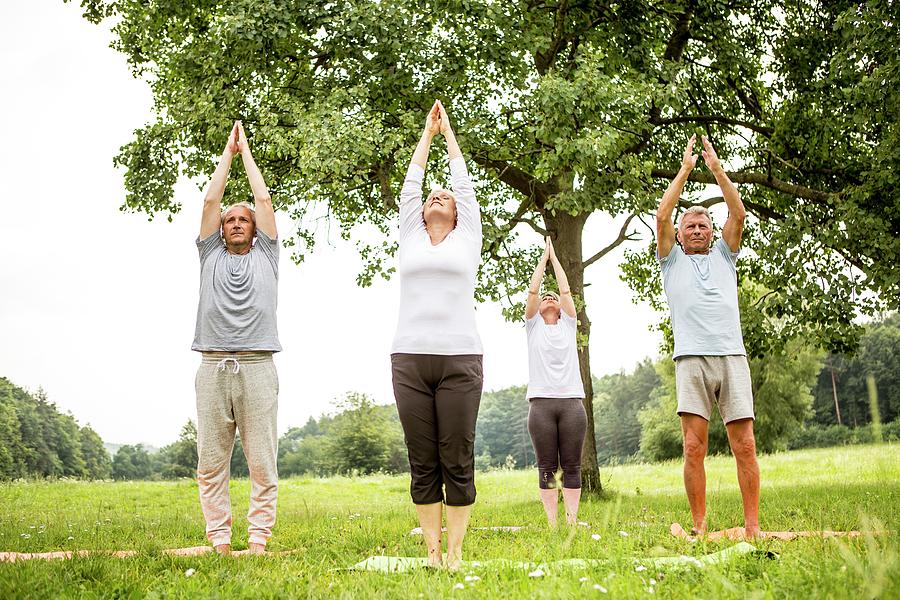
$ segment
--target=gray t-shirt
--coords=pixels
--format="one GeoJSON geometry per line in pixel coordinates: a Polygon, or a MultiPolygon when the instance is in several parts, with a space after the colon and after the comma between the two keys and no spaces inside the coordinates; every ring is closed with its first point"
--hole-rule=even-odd
{"type": "Polygon", "coordinates": [[[707,254],[686,255],[680,246],[674,245],[667,257],[658,257],[661,267],[664,287],[670,307],[675,346],[673,358],[684,356],[710,356],[745,355],[738,307],[736,263],[739,252],[732,252],[724,240],[719,239],[707,254]]]}
{"type": "Polygon", "coordinates": [[[276,318],[279,244],[257,229],[255,243],[247,254],[237,255],[228,253],[218,231],[203,240],[197,239],[201,267],[200,290],[193,351],[281,351],[277,330],[276,318]]]}

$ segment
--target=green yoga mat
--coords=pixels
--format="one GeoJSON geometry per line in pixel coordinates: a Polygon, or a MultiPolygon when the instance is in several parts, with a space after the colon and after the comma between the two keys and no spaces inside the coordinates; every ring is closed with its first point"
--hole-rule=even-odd
{"type": "MultiPolygon", "coordinates": [[[[746,542],[740,542],[734,545],[717,552],[697,557],[683,555],[670,557],[643,558],[635,559],[635,564],[639,566],[669,569],[684,567],[701,567],[726,561],[734,557],[755,552],[757,548],[746,542]]],[[[554,568],[585,568],[601,566],[607,562],[603,560],[574,558],[544,563],[534,563],[496,559],[481,561],[464,561],[463,568],[470,570],[485,568],[491,569],[508,568],[519,569],[531,571],[537,569],[548,571],[554,568]]],[[[371,556],[349,568],[353,570],[401,573],[427,567],[427,558],[421,557],[371,556]]]]}

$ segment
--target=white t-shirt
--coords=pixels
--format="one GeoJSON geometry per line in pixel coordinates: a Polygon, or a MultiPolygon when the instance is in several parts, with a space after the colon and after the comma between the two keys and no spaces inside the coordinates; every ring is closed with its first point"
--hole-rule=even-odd
{"type": "Polygon", "coordinates": [[[424,170],[416,165],[410,165],[400,196],[399,263],[398,271],[401,285],[399,317],[391,353],[451,355],[483,354],[482,344],[476,328],[474,291],[477,274],[481,259],[482,229],[479,206],[463,158],[450,161],[453,193],[455,197],[458,217],[455,229],[438,245],[432,245],[422,218],[422,184],[424,170]]]}
{"type": "Polygon", "coordinates": [[[556,325],[546,324],[539,313],[526,321],[526,326],[529,361],[529,382],[526,395],[528,399],[537,397],[554,398],[584,398],[584,389],[579,366],[576,343],[577,319],[569,316],[562,310],[556,325]]]}

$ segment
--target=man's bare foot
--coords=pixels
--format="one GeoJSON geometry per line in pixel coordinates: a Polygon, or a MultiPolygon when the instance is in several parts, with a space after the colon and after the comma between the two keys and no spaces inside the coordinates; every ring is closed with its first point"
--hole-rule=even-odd
{"type": "Polygon", "coordinates": [[[265,554],[266,550],[266,546],[265,544],[250,542],[248,545],[248,550],[250,554],[254,554],[259,555],[265,554]]]}
{"type": "Polygon", "coordinates": [[[221,555],[230,555],[231,551],[231,544],[220,544],[215,546],[214,545],[214,550],[221,555]]]}
{"type": "Polygon", "coordinates": [[[707,523],[704,518],[700,523],[695,523],[691,530],[690,535],[696,537],[702,537],[706,535],[708,527],[707,523]]]}
{"type": "Polygon", "coordinates": [[[752,539],[761,539],[765,536],[761,531],[758,525],[753,526],[745,526],[744,531],[744,538],[749,540],[752,539]]]}

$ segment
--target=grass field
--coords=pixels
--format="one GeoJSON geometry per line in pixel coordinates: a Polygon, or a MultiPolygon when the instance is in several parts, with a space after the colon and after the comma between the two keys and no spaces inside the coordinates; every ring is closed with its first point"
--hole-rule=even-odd
{"type": "MultiPolygon", "coordinates": [[[[64,561],[29,561],[0,564],[0,598],[39,597],[330,597],[462,598],[575,597],[900,598],[900,445],[880,445],[802,451],[761,457],[762,487],[761,523],[765,530],[872,529],[889,532],[853,540],[806,539],[789,542],[761,541],[755,545],[779,555],[745,555],[712,567],[636,571],[636,560],[653,556],[702,555],[728,547],[732,542],[688,543],[669,536],[671,522],[691,523],[678,463],[631,465],[602,470],[607,491],[602,498],[584,500],[580,517],[592,527],[548,531],[537,496],[535,471],[491,472],[477,475],[478,498],[471,526],[525,525],[519,533],[471,531],[466,539],[466,560],[506,559],[536,563],[568,558],[601,559],[600,568],[548,567],[543,577],[529,577],[527,569],[483,564],[454,573],[421,570],[403,574],[350,571],[346,568],[371,555],[422,556],[422,539],[408,534],[417,523],[408,496],[408,477],[381,476],[324,479],[294,478],[281,481],[277,527],[269,549],[298,551],[283,557],[170,557],[160,549],[201,545],[206,541],[194,482],[19,482],[0,484],[0,551],[37,552],[65,549],[91,549],[101,554],[64,561]],[[101,553],[119,549],[138,549],[137,557],[117,559],[101,553]]],[[[712,530],[743,524],[733,460],[729,456],[708,458],[709,518],[712,530]]],[[[236,513],[234,549],[245,547],[249,483],[238,479],[231,487],[236,513]]]]}

